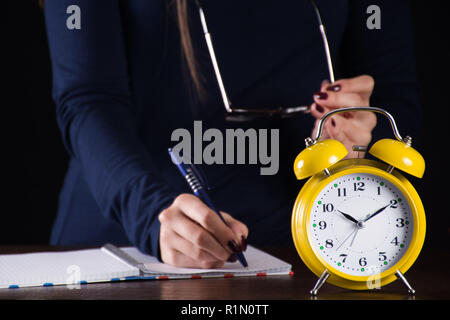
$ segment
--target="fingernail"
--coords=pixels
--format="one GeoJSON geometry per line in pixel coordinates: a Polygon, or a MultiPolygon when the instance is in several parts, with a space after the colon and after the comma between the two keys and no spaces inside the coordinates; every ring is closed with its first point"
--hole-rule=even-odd
{"type": "Polygon", "coordinates": [[[227,260],[227,262],[236,262],[237,260],[237,256],[234,252],[233,254],[231,254],[227,260]]]}
{"type": "Polygon", "coordinates": [[[247,240],[242,234],[241,239],[241,246],[243,251],[245,251],[247,247],[247,240]]]}
{"type": "Polygon", "coordinates": [[[321,100],[326,100],[328,98],[328,94],[324,92],[317,92],[314,94],[314,98],[321,100]]]}
{"type": "Polygon", "coordinates": [[[332,91],[337,92],[341,90],[341,85],[337,84],[339,85],[334,85],[327,87],[326,91],[327,90],[328,91],[332,91]]]}
{"type": "Polygon", "coordinates": [[[317,104],[316,105],[316,109],[319,113],[323,113],[324,112],[324,108],[321,106],[317,104]]]}
{"type": "Polygon", "coordinates": [[[331,119],[331,123],[334,128],[336,125],[336,123],[334,119],[331,119]]]}
{"type": "Polygon", "coordinates": [[[237,253],[241,252],[242,251],[240,247],[237,245],[235,241],[232,240],[228,242],[228,246],[232,252],[237,253]]]}

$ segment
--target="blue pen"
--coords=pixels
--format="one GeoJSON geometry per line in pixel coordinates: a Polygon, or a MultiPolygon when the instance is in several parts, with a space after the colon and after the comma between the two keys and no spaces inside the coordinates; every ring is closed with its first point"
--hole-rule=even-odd
{"type": "MultiPolygon", "coordinates": [[[[168,151],[171,158],[173,162],[177,167],[180,172],[186,180],[195,195],[199,198],[220,217],[221,220],[228,226],[224,219],[213,203],[209,195],[205,189],[206,182],[204,181],[199,173],[193,164],[188,164],[184,163],[180,158],[173,153],[172,148],[169,148],[168,151]]],[[[242,252],[237,253],[237,257],[240,262],[244,267],[248,267],[247,262],[242,252]]]]}

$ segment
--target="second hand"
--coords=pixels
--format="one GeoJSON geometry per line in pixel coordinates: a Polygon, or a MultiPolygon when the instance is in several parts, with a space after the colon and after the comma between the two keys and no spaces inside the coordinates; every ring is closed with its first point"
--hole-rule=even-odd
{"type": "Polygon", "coordinates": [[[339,246],[336,250],[339,250],[342,245],[356,232],[360,229],[356,228],[345,238],[345,239],[339,246]]]}

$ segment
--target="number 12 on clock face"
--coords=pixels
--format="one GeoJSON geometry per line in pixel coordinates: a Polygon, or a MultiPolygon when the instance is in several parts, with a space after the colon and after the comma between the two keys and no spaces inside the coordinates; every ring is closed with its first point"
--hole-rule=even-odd
{"type": "Polygon", "coordinates": [[[355,173],[341,176],[327,184],[317,196],[311,209],[309,228],[309,237],[314,250],[326,263],[348,275],[357,276],[366,276],[376,273],[380,273],[392,267],[400,260],[407,250],[412,239],[413,218],[411,208],[407,199],[400,189],[386,179],[374,174],[355,173]]]}

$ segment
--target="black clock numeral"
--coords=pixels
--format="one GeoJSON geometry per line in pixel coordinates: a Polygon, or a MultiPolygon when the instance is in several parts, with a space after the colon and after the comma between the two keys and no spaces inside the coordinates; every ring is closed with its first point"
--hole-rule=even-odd
{"type": "Polygon", "coordinates": [[[327,248],[333,248],[334,244],[333,246],[333,241],[332,239],[328,239],[327,241],[326,239],[325,246],[327,248]]]}
{"type": "Polygon", "coordinates": [[[396,220],[398,223],[397,222],[396,227],[401,228],[405,226],[405,220],[401,218],[397,218],[396,220]]]}
{"type": "Polygon", "coordinates": [[[357,182],[355,183],[354,184],[354,191],[363,191],[365,190],[365,186],[364,182],[357,182]]]}
{"type": "Polygon", "coordinates": [[[319,229],[323,230],[326,229],[327,225],[325,221],[320,221],[319,224],[319,229]]]}
{"type": "Polygon", "coordinates": [[[379,185],[377,188],[377,195],[381,195],[381,188],[379,185]]]}
{"type": "Polygon", "coordinates": [[[343,264],[344,263],[345,263],[346,260],[348,255],[346,254],[340,254],[340,257],[344,258],[341,260],[343,264]]]}
{"type": "Polygon", "coordinates": [[[367,265],[367,261],[365,257],[363,257],[359,259],[359,265],[363,267],[367,265]]]}
{"type": "Polygon", "coordinates": [[[389,243],[396,245],[394,246],[398,246],[399,244],[398,238],[396,237],[389,243]]]}
{"type": "Polygon", "coordinates": [[[386,252],[379,252],[379,261],[383,261],[387,260],[386,252]]]}
{"type": "Polygon", "coordinates": [[[334,211],[334,205],[331,203],[327,203],[329,204],[323,204],[323,212],[330,212],[334,211]]]}
{"type": "Polygon", "coordinates": [[[394,209],[396,209],[398,206],[397,207],[398,201],[396,200],[391,200],[390,203],[390,207],[394,209]]]}
{"type": "Polygon", "coordinates": [[[338,197],[344,196],[345,197],[347,195],[346,188],[339,188],[337,189],[338,193],[338,197]]]}

